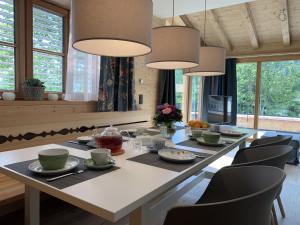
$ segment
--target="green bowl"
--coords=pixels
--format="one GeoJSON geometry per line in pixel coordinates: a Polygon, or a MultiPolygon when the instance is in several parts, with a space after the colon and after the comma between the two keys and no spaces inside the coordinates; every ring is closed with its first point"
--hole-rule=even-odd
{"type": "Polygon", "coordinates": [[[67,161],[69,154],[68,150],[62,149],[46,149],[48,150],[43,150],[38,153],[38,158],[41,165],[45,170],[56,170],[64,168],[65,165],[67,161]]]}
{"type": "Polygon", "coordinates": [[[213,132],[203,132],[202,135],[205,142],[210,143],[218,143],[220,139],[220,135],[221,136],[219,133],[213,132]]]}

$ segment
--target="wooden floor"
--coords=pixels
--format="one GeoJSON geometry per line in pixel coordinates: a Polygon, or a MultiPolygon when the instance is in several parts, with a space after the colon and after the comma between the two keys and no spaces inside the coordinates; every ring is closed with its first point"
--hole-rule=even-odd
{"type": "MultiPolygon", "coordinates": [[[[41,206],[41,225],[109,225],[110,223],[85,211],[65,203],[56,199],[51,198],[46,200],[45,200],[41,206]]],[[[286,218],[281,218],[278,208],[277,208],[279,224],[282,225],[300,225],[300,166],[287,165],[286,168],[287,177],[285,181],[282,193],[282,199],[286,212],[286,218]]],[[[179,205],[186,204],[193,204],[201,195],[209,182],[209,180],[205,180],[194,188],[180,199],[177,204],[179,205]]],[[[23,209],[16,212],[0,218],[0,225],[23,225],[23,209]]],[[[233,152],[213,164],[212,167],[220,167],[230,163],[233,152]]],[[[117,223],[119,225],[123,225],[128,224],[128,218],[125,218],[117,223]]],[[[160,216],[164,218],[166,214],[162,213],[160,216]]]]}

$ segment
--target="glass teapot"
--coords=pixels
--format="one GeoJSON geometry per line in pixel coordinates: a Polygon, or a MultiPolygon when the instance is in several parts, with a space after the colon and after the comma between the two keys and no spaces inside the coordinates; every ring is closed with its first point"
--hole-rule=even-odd
{"type": "Polygon", "coordinates": [[[116,154],[122,151],[122,149],[123,139],[121,133],[117,130],[119,129],[112,126],[105,128],[103,132],[95,135],[95,140],[97,144],[97,146],[101,148],[105,148],[110,149],[112,154],[116,154]]]}

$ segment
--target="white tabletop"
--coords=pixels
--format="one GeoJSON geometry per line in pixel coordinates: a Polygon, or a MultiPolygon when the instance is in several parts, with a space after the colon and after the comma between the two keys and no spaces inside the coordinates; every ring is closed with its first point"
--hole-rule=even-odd
{"type": "MultiPolygon", "coordinates": [[[[215,154],[181,172],[176,172],[147,165],[128,160],[127,159],[137,155],[143,154],[147,150],[138,151],[127,149],[124,155],[112,157],[116,160],[116,164],[120,169],[66,188],[60,190],[31,178],[4,167],[6,165],[29,160],[36,159],[39,151],[44,149],[55,148],[60,148],[63,146],[54,144],[46,145],[0,153],[0,164],[1,172],[18,180],[34,188],[47,193],[102,217],[110,221],[115,222],[127,215],[135,209],[183,181],[215,160],[234,148],[239,144],[244,141],[250,134],[237,140],[236,143],[226,147],[221,151],[215,152],[215,154]]],[[[78,150],[73,148],[63,147],[69,150],[71,155],[86,158],[90,157],[89,151],[78,150]]],[[[190,149],[202,152],[207,152],[200,149],[190,149]]],[[[123,148],[127,148],[125,143],[123,148]]]]}

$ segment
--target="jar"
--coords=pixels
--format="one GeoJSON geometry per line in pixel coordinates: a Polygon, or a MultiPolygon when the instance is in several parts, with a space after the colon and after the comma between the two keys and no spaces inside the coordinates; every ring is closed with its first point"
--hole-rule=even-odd
{"type": "Polygon", "coordinates": [[[15,93],[11,92],[3,92],[2,97],[4,101],[14,101],[16,97],[15,93]]]}
{"type": "Polygon", "coordinates": [[[95,135],[95,139],[96,143],[99,148],[104,148],[109,149],[111,150],[111,154],[114,155],[122,154],[123,152],[122,146],[123,142],[123,139],[121,134],[118,130],[117,128],[111,126],[107,128],[100,134],[95,135]]]}

